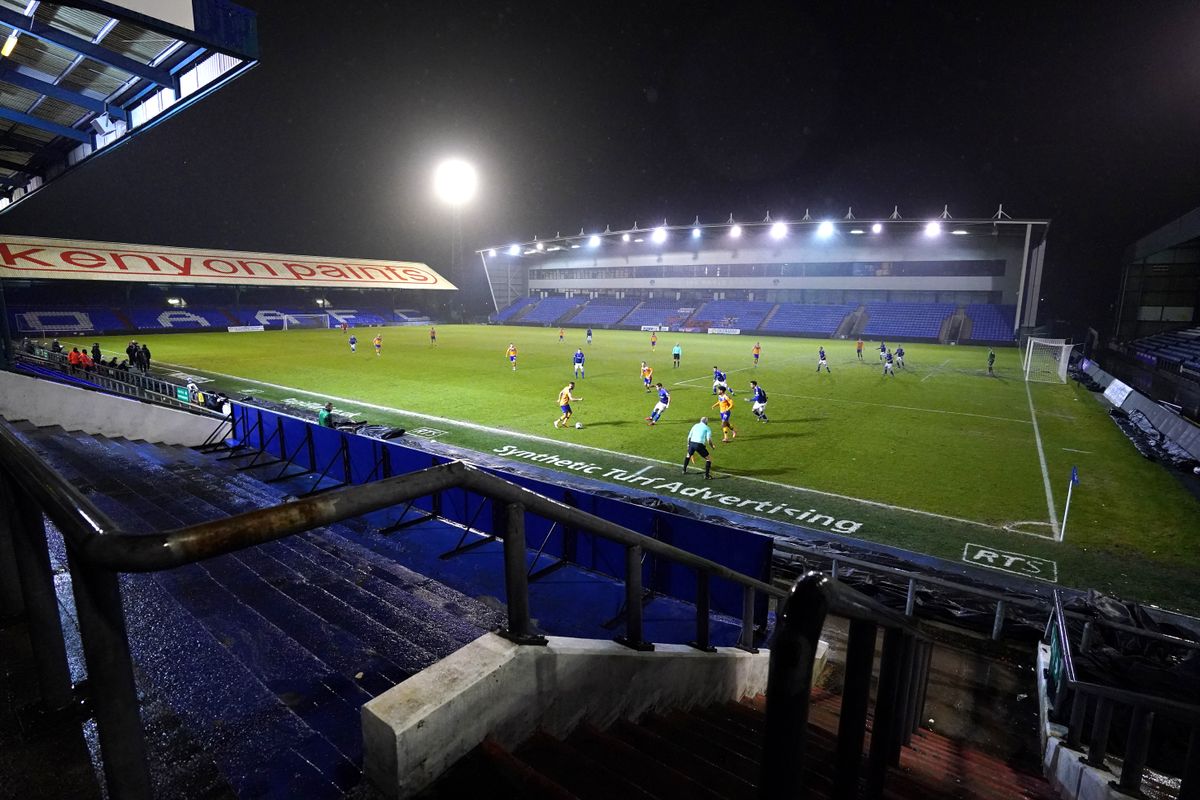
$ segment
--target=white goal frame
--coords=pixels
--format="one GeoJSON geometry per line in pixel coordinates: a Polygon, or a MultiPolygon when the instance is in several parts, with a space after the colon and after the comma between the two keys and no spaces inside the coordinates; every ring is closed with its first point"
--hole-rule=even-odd
{"type": "Polygon", "coordinates": [[[1067,373],[1071,353],[1076,345],[1068,343],[1063,339],[1052,339],[1031,337],[1027,340],[1023,366],[1024,377],[1027,382],[1035,382],[1066,383],[1067,373]]]}
{"type": "Polygon", "coordinates": [[[305,313],[303,314],[291,314],[283,315],[282,320],[282,330],[287,331],[291,327],[302,328],[306,329],[310,327],[322,327],[328,330],[331,326],[331,315],[327,313],[305,313]],[[297,324],[299,320],[321,320],[322,324],[315,326],[297,324]],[[291,322],[291,320],[297,320],[297,322],[291,322]]]}

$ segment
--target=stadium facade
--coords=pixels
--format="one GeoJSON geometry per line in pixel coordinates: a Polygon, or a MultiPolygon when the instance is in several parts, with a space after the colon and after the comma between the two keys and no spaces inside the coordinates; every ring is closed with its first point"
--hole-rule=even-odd
{"type": "MultiPolygon", "coordinates": [[[[801,221],[783,222],[766,217],[762,222],[677,225],[588,233],[479,249],[497,313],[523,299],[574,298],[583,301],[631,301],[677,304],[681,312],[715,301],[742,301],[777,304],[852,306],[889,303],[1004,307],[1013,332],[1036,324],[1048,219],[1013,219],[1001,211],[993,218],[955,220],[946,213],[935,219],[912,220],[899,218],[817,220],[806,214],[801,221]]],[[[726,320],[704,320],[717,325],[726,320]]]]}

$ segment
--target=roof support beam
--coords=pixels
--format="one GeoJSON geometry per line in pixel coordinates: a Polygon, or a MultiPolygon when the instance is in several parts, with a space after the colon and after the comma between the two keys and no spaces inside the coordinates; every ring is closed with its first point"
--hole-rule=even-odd
{"type": "Polygon", "coordinates": [[[102,100],[96,99],[70,89],[23,74],[14,69],[0,69],[0,80],[99,114],[107,113],[114,118],[127,119],[127,112],[118,106],[111,106],[102,100]]]}
{"type": "Polygon", "coordinates": [[[44,169],[36,166],[21,163],[0,157],[0,169],[15,171],[30,175],[44,175],[44,169]]]}
{"type": "Polygon", "coordinates": [[[90,133],[72,128],[7,108],[0,107],[0,119],[6,119],[13,122],[42,130],[83,143],[92,143],[92,138],[90,133]]]}
{"type": "Polygon", "coordinates": [[[7,132],[0,132],[0,151],[6,150],[36,154],[44,151],[49,143],[36,140],[9,131],[7,132]]]}
{"type": "Polygon", "coordinates": [[[173,87],[174,83],[170,74],[167,70],[151,67],[98,45],[86,39],[78,37],[6,8],[0,7],[0,24],[22,31],[39,39],[61,46],[115,68],[146,79],[163,86],[173,87]]]}

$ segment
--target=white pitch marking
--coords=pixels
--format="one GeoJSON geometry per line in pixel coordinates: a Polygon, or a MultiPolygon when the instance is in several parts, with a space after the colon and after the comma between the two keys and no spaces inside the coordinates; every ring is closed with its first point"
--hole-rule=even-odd
{"type": "Polygon", "coordinates": [[[1042,442],[1038,426],[1029,383],[1025,384],[1037,450],[1044,483],[1050,524],[1057,540],[1059,533],[1059,525],[1042,442]]]}
{"type": "Polygon", "coordinates": [[[920,382],[923,382],[937,374],[947,365],[950,363],[950,359],[946,359],[943,363],[923,377],[920,382]]]}
{"type": "MultiPolygon", "coordinates": [[[[1029,424],[1027,420],[964,412],[889,404],[840,398],[773,392],[771,396],[788,397],[874,406],[901,410],[973,417],[1023,424],[1029,424]]],[[[696,387],[684,386],[683,388],[700,388],[696,387]]]]}
{"type": "Polygon", "coordinates": [[[1065,451],[1083,454],[1093,454],[1092,451],[1088,451],[1071,448],[1064,447],[1060,449],[1065,451]]]}
{"type": "MultiPolygon", "coordinates": [[[[499,428],[376,404],[360,400],[341,397],[195,367],[158,362],[180,368],[197,369],[207,374],[244,381],[285,391],[323,398],[337,402],[431,420],[498,435],[510,436],[597,452],[622,458],[638,460],[677,467],[677,462],[630,454],[587,445],[499,428]]],[[[1006,530],[1002,527],[977,521],[884,503],[811,488],[784,484],[732,473],[724,473],[741,480],[762,484],[779,489],[799,491],[843,500],[888,510],[899,511],[996,530],[1006,530]]]]}

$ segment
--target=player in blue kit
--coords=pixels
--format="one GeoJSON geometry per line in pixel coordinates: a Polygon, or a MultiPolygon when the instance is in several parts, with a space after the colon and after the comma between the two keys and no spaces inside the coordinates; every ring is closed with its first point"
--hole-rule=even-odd
{"type": "Polygon", "coordinates": [[[651,415],[645,419],[651,427],[658,422],[661,415],[669,406],[671,397],[661,382],[656,384],[658,395],[658,400],[653,409],[651,415]]]}
{"type": "Polygon", "coordinates": [[[826,353],[822,345],[819,349],[819,359],[816,371],[819,373],[821,368],[825,367],[827,374],[831,372],[827,362],[826,353]]]}
{"type": "Polygon", "coordinates": [[[895,352],[895,360],[897,365],[901,368],[905,368],[904,358],[905,354],[904,348],[902,346],[898,346],[895,352]]]}
{"type": "Polygon", "coordinates": [[[576,377],[581,378],[585,377],[584,370],[585,355],[581,349],[577,349],[573,356],[574,373],[576,377]]]}
{"type": "Polygon", "coordinates": [[[727,377],[726,373],[722,371],[715,365],[713,368],[713,395],[717,394],[720,389],[724,389],[728,390],[727,377]]]}
{"type": "Polygon", "coordinates": [[[885,357],[888,351],[885,343],[882,340],[879,349],[879,357],[881,362],[885,361],[885,357]]]}
{"type": "Polygon", "coordinates": [[[895,378],[893,363],[894,365],[894,354],[889,351],[884,355],[883,376],[890,375],[895,378]]]}
{"type": "Polygon", "coordinates": [[[765,410],[767,399],[767,394],[755,380],[751,380],[752,395],[751,399],[752,403],[752,413],[761,421],[765,423],[769,421],[766,415],[765,410]]]}
{"type": "Polygon", "coordinates": [[[357,338],[353,333],[348,340],[351,352],[356,352],[357,338]]]}

